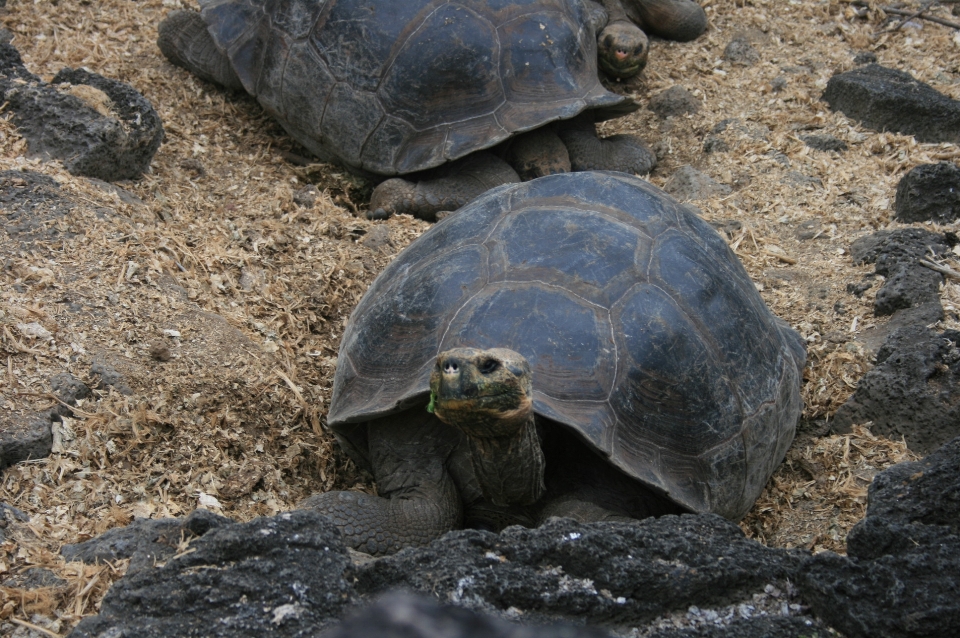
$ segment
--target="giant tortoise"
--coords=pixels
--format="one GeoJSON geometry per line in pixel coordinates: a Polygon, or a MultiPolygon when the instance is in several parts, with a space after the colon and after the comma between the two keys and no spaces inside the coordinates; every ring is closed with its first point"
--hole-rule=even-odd
{"type": "Polygon", "coordinates": [[[571,516],[584,521],[635,518],[677,512],[712,512],[737,520],[748,511],[790,445],[801,408],[800,388],[806,350],[800,336],[768,310],[738,258],[710,226],[656,187],[636,177],[610,172],[573,172],[495,188],[431,228],[408,247],[377,278],[350,317],[339,352],[328,422],[346,453],[375,477],[379,497],[344,491],[313,495],[304,503],[331,516],[351,546],[377,555],[428,541],[459,526],[498,529],[508,524],[535,525],[549,516],[571,516]]]}
{"type": "Polygon", "coordinates": [[[598,32],[598,61],[601,69],[616,78],[629,78],[640,72],[646,65],[649,49],[648,33],[667,39],[681,41],[693,40],[703,33],[707,26],[706,14],[701,6],[693,0],[598,0],[607,14],[607,19],[598,21],[601,25],[598,32]]]}
{"type": "MultiPolygon", "coordinates": [[[[323,160],[335,161],[370,177],[416,174],[412,181],[393,178],[379,185],[370,203],[371,216],[382,217],[405,211],[430,219],[440,211],[454,209],[494,185],[566,170],[610,169],[642,174],[650,171],[657,159],[636,135],[620,135],[598,140],[594,122],[636,110],[634,101],[607,91],[598,79],[596,32],[600,13],[575,0],[200,0],[201,11],[172,11],[159,26],[158,46],[167,58],[203,78],[229,88],[247,90],[298,141],[323,160]],[[499,154],[476,153],[499,145],[499,154]]],[[[659,6],[666,15],[673,5],[684,6],[691,0],[632,0],[659,6]]]]}

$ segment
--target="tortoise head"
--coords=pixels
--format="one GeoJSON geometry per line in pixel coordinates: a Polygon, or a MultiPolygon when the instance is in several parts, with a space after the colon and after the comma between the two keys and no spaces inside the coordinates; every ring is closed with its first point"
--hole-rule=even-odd
{"type": "Polygon", "coordinates": [[[510,436],[515,434],[527,423],[532,411],[532,386],[530,366],[525,358],[517,352],[502,348],[483,350],[468,348],[455,348],[439,354],[430,381],[432,411],[444,422],[460,429],[469,436],[483,438],[510,436]]]}
{"type": "Polygon", "coordinates": [[[624,79],[632,77],[642,71],[646,65],[649,52],[649,40],[642,30],[634,24],[623,21],[617,21],[610,24],[601,32],[598,38],[598,63],[601,69],[613,77],[624,79]]]}

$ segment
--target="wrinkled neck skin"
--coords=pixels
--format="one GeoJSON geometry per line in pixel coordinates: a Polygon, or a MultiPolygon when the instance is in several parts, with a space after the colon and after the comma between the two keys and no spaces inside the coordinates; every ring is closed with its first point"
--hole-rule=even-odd
{"type": "Polygon", "coordinates": [[[465,433],[470,447],[474,471],[486,499],[498,506],[529,505],[538,501],[545,491],[544,474],[545,462],[530,400],[526,399],[526,405],[504,417],[487,413],[474,413],[476,420],[470,423],[456,426],[465,433]],[[506,433],[496,436],[475,436],[476,431],[506,433]]]}
{"type": "Polygon", "coordinates": [[[544,475],[545,461],[536,427],[528,362],[518,354],[509,350],[495,349],[484,351],[469,349],[455,349],[442,354],[431,378],[432,410],[441,421],[460,430],[468,439],[475,475],[486,500],[497,506],[529,505],[539,500],[545,490],[544,475]],[[491,365],[489,370],[482,370],[483,364],[491,365]]]}

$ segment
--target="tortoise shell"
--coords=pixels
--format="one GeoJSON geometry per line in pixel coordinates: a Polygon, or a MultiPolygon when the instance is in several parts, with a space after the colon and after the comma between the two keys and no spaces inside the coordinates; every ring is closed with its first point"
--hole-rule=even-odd
{"type": "Polygon", "coordinates": [[[769,311],[741,263],[716,231],[661,190],[640,179],[617,173],[582,172],[556,175],[494,189],[434,226],[411,244],[376,279],[351,316],[341,344],[328,421],[348,451],[362,461],[366,444],[361,422],[427,402],[429,376],[439,352],[455,347],[508,347],[526,356],[533,371],[534,407],[537,415],[572,428],[586,443],[625,472],[694,512],[714,512],[735,520],[747,512],[791,443],[801,408],[800,387],[806,352],[801,337],[769,311]]]}
{"type": "Polygon", "coordinates": [[[595,32],[581,0],[200,0],[202,15],[216,44],[225,52],[246,90],[299,142],[322,158],[381,175],[404,174],[437,166],[552,121],[571,118],[588,109],[596,109],[600,120],[637,109],[633,101],[603,89],[598,79],[595,32]]]}

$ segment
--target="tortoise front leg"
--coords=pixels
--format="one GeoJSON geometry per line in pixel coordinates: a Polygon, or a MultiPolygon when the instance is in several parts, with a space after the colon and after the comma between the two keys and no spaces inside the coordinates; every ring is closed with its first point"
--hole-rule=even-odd
{"type": "Polygon", "coordinates": [[[396,214],[409,214],[427,221],[437,221],[437,213],[454,211],[493,187],[521,181],[516,172],[503,160],[489,152],[478,152],[451,164],[443,170],[443,176],[417,181],[400,178],[391,178],[378,185],[372,194],[367,215],[368,219],[384,219],[396,214]]]}
{"type": "Polygon", "coordinates": [[[338,491],[313,495],[300,506],[316,510],[328,516],[340,528],[346,544],[360,551],[375,555],[391,554],[407,546],[423,546],[446,532],[460,527],[462,516],[462,503],[454,481],[446,467],[447,459],[459,440],[458,434],[422,409],[368,423],[369,452],[379,496],[347,491],[338,491]]]}
{"type": "Polygon", "coordinates": [[[570,121],[564,122],[558,132],[568,151],[573,171],[606,170],[642,175],[651,172],[657,163],[656,156],[637,135],[620,134],[601,139],[597,135],[592,113],[587,112],[570,121]]]}

